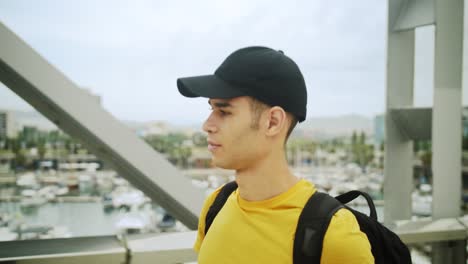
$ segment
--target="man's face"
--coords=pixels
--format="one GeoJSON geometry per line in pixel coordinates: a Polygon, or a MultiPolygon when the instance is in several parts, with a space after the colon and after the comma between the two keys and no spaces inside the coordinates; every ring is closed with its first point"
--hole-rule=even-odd
{"type": "Polygon", "coordinates": [[[265,154],[268,149],[261,126],[257,129],[252,128],[252,121],[253,115],[250,104],[250,98],[245,96],[229,99],[211,99],[208,101],[213,110],[203,125],[203,130],[208,133],[208,148],[212,154],[212,160],[214,165],[221,168],[239,170],[250,166],[265,154]]]}

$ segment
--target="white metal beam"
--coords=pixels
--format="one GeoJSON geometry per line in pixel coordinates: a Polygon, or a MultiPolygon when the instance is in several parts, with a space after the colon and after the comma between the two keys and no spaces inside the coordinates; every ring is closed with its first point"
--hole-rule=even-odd
{"type": "Polygon", "coordinates": [[[166,234],[159,236],[152,236],[147,238],[131,239],[128,242],[128,247],[131,254],[131,263],[134,264],[157,263],[165,263],[169,264],[176,263],[183,263],[196,261],[197,255],[193,248],[194,241],[196,240],[197,232],[180,232],[178,233],[166,234]]]}
{"type": "Polygon", "coordinates": [[[434,220],[426,218],[413,221],[407,220],[398,221],[397,226],[392,230],[399,236],[401,240],[407,244],[417,244],[438,242],[455,241],[466,240],[468,236],[467,229],[465,225],[466,220],[459,218],[446,218],[434,220]]]}
{"type": "Polygon", "coordinates": [[[411,140],[399,129],[398,125],[391,116],[391,109],[403,107],[411,107],[413,103],[414,61],[414,44],[415,38],[414,30],[399,32],[394,32],[392,28],[392,23],[397,18],[400,11],[398,1],[388,1],[389,5],[388,23],[387,56],[386,103],[385,130],[386,137],[385,148],[384,175],[385,223],[389,225],[396,220],[402,220],[409,219],[412,213],[411,204],[411,193],[413,186],[412,178],[413,168],[413,145],[411,140]]]}
{"type": "MultiPolygon", "coordinates": [[[[434,98],[432,132],[432,148],[433,192],[432,217],[436,219],[459,216],[461,212],[461,192],[462,186],[461,182],[462,140],[461,120],[462,116],[462,80],[463,46],[463,26],[464,0],[436,0],[435,11],[436,22],[435,43],[434,86],[434,98]]],[[[466,241],[453,244],[443,243],[434,243],[432,255],[433,263],[466,263],[466,241]]]]}
{"type": "Polygon", "coordinates": [[[433,215],[435,219],[447,217],[456,217],[460,215],[461,191],[461,170],[462,146],[461,142],[462,134],[461,124],[462,114],[462,79],[463,37],[463,0],[437,0],[437,24],[435,40],[434,97],[432,136],[432,147],[433,153],[432,162],[434,178],[433,198],[433,215]]]}
{"type": "Polygon", "coordinates": [[[73,263],[124,263],[127,255],[127,250],[117,238],[116,236],[101,236],[98,237],[62,238],[58,239],[34,240],[27,240],[0,242],[0,262],[10,262],[26,264],[31,263],[66,264],[73,263]]]}
{"type": "Polygon", "coordinates": [[[161,155],[155,151],[128,128],[101,107],[74,83],[37,53],[4,25],[0,21],[0,81],[30,104],[64,131],[74,137],[79,139],[95,154],[104,160],[111,163],[116,170],[133,185],[142,191],[188,227],[192,229],[197,229],[198,217],[204,198],[203,193],[198,189],[193,187],[189,179],[185,177],[161,155]]]}

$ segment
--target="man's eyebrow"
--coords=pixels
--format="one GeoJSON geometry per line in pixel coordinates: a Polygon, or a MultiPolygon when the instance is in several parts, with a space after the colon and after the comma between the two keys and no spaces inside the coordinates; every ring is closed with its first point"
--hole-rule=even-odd
{"type": "MultiPolygon", "coordinates": [[[[223,102],[216,102],[214,103],[214,107],[221,108],[225,108],[232,107],[232,106],[229,102],[225,102],[221,101],[223,102]]],[[[208,100],[208,104],[211,106],[213,106],[211,100],[212,99],[208,100]]]]}

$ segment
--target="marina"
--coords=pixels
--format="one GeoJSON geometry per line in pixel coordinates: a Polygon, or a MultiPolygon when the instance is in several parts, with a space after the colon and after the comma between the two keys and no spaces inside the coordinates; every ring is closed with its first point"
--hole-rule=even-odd
{"type": "MultiPolygon", "coordinates": [[[[2,190],[0,198],[0,209],[2,232],[0,232],[0,240],[22,240],[26,239],[76,237],[108,235],[114,235],[122,233],[152,233],[190,230],[167,213],[164,209],[153,202],[140,191],[131,186],[128,182],[114,172],[110,171],[75,172],[74,177],[78,179],[78,184],[66,185],[66,181],[57,181],[53,184],[39,180],[48,177],[44,172],[29,172],[18,176],[17,185],[2,190]]],[[[335,196],[351,190],[358,189],[370,193],[374,200],[380,222],[384,221],[384,204],[382,190],[383,175],[381,171],[373,170],[363,172],[361,168],[353,164],[344,164],[339,166],[327,167],[303,166],[292,169],[295,174],[314,183],[317,189],[335,196]]],[[[234,179],[233,171],[214,169],[184,171],[185,176],[191,179],[194,187],[204,190],[207,195],[223,184],[234,179]]],[[[423,185],[413,192],[413,219],[430,216],[431,211],[431,188],[427,185],[423,185]]],[[[349,206],[368,214],[368,207],[365,199],[357,199],[349,206]]],[[[57,172],[52,172],[57,179],[68,179],[64,176],[57,172]]]]}
{"type": "Polygon", "coordinates": [[[21,204],[16,202],[6,202],[0,204],[0,214],[3,218],[8,217],[7,221],[2,223],[0,234],[0,241],[23,239],[82,237],[89,236],[116,235],[121,233],[127,229],[132,229],[132,233],[156,233],[166,231],[170,228],[175,228],[181,231],[188,230],[178,223],[176,227],[174,222],[172,226],[164,226],[164,228],[158,228],[158,223],[163,223],[164,211],[158,207],[148,204],[144,209],[137,211],[118,210],[106,211],[102,202],[62,203],[47,203],[32,211],[25,213],[21,208],[21,204]],[[38,235],[12,236],[12,233],[34,233],[38,235]],[[22,232],[18,227],[24,229],[22,232]],[[31,229],[36,226],[36,230],[31,229]]]}

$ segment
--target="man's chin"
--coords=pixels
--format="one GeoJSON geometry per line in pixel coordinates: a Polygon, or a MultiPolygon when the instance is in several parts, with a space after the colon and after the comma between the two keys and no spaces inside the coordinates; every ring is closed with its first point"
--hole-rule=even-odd
{"type": "Polygon", "coordinates": [[[235,169],[233,166],[229,166],[232,164],[227,164],[226,162],[222,162],[222,161],[216,159],[212,159],[212,164],[213,166],[218,168],[230,170],[234,170],[235,169]]]}

